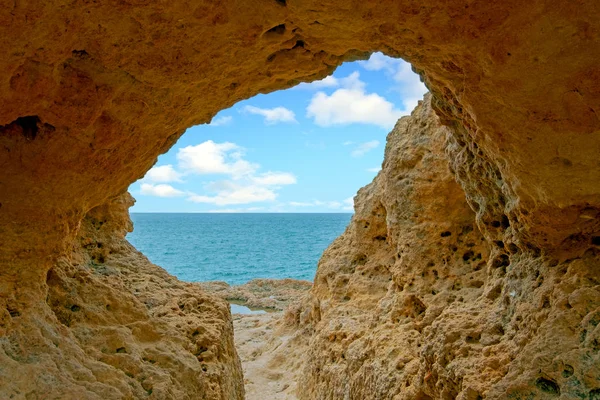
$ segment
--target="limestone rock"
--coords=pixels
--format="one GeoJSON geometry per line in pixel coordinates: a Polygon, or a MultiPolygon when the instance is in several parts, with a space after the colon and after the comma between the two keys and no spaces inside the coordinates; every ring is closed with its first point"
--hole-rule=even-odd
{"type": "Polygon", "coordinates": [[[79,239],[69,255],[58,259],[46,275],[47,294],[45,300],[47,307],[36,311],[44,314],[44,319],[36,319],[34,313],[22,316],[17,308],[0,320],[3,337],[0,343],[0,398],[107,399],[145,398],[154,399],[243,399],[242,373],[233,342],[233,326],[227,303],[204,292],[195,284],[181,282],[150,262],[124,239],[126,233],[132,229],[127,209],[133,204],[132,198],[127,194],[88,212],[79,230],[79,239]]]}
{"type": "Polygon", "coordinates": [[[508,399],[593,398],[600,393],[600,356],[597,344],[600,288],[597,276],[600,260],[598,249],[591,247],[580,257],[562,262],[497,241],[487,240],[479,229],[464,192],[455,180],[447,156],[454,160],[455,132],[441,124],[431,108],[429,94],[411,116],[402,118],[388,137],[383,168],[373,182],[360,190],[355,199],[355,214],[346,232],[327,249],[320,261],[311,297],[301,307],[288,311],[288,320],[295,321],[311,339],[298,392],[301,399],[508,399]]]}
{"type": "MultiPolygon", "coordinates": [[[[116,376],[104,361],[92,379],[93,349],[82,349],[83,334],[59,321],[70,315],[51,308],[45,299],[61,299],[60,285],[68,287],[83,265],[79,241],[88,213],[122,195],[190,125],[208,122],[217,112],[245,98],[324,77],[343,61],[364,58],[373,50],[404,57],[418,70],[432,94],[431,104],[450,132],[445,148],[453,173],[464,191],[485,242],[473,241],[487,268],[442,280],[424,276],[422,253],[434,259],[438,274],[459,272],[446,266],[464,256],[428,240],[444,223],[452,234],[445,241],[474,240],[479,236],[463,203],[447,208],[448,220],[420,221],[438,206],[458,199],[447,174],[417,187],[433,198],[442,190],[451,192],[431,204],[424,198],[395,202],[386,197],[367,206],[377,195],[376,184],[364,190],[359,208],[371,216],[366,238],[352,232],[338,241],[323,261],[314,293],[322,302],[307,319],[315,322],[341,299],[350,307],[377,306],[397,320],[431,317],[444,296],[433,302],[423,293],[439,284],[478,282],[462,307],[441,309],[461,313],[413,336],[402,336],[407,346],[425,335],[432,347],[418,348],[419,359],[400,369],[415,382],[412,391],[418,396],[500,396],[503,388],[525,398],[529,390],[549,396],[570,396],[582,387],[580,396],[597,397],[596,320],[597,251],[600,244],[600,120],[597,113],[600,108],[600,4],[596,1],[507,0],[503,2],[382,0],[323,1],[319,0],[193,1],[150,2],[145,0],[77,2],[31,0],[4,3],[0,10],[0,219],[0,380],[6,393],[69,391],[76,398],[144,395],[136,384],[116,376]],[[478,359],[460,355],[455,364],[444,361],[454,352],[470,350],[470,345],[444,344],[445,332],[457,331],[487,310],[498,309],[491,322],[475,321],[481,326],[502,322],[505,338],[478,359]],[[353,300],[346,284],[359,285],[350,279],[354,269],[365,272],[363,294],[353,300]],[[330,263],[336,251],[358,259],[342,263],[339,277],[330,263]],[[414,278],[415,291],[395,296],[385,283],[405,287],[414,278]],[[388,243],[403,243],[400,263],[387,250],[388,243]],[[398,233],[393,217],[406,222],[406,233],[398,233]],[[351,240],[361,251],[337,249],[351,240]],[[33,384],[20,378],[40,375],[33,384]],[[468,220],[474,230],[461,233],[468,220]],[[384,290],[386,297],[391,304],[379,303],[384,290]],[[562,357],[571,348],[573,360],[562,357]]],[[[216,301],[207,316],[222,334],[223,363],[222,386],[210,386],[207,393],[234,393],[241,384],[223,304],[216,301]]],[[[341,362],[337,368],[309,379],[313,391],[334,398],[340,389],[334,375],[350,373],[341,362]]],[[[373,393],[392,393],[401,384],[376,378],[366,368],[360,371],[373,393]]],[[[87,271],[74,289],[95,298],[97,276],[87,271]]],[[[348,356],[381,361],[381,355],[356,349],[348,356]]],[[[365,316],[356,317],[354,335],[366,333],[365,316]]],[[[426,150],[409,150],[415,159],[397,158],[410,167],[426,150]]],[[[331,357],[342,356],[337,334],[332,337],[331,357]]],[[[149,312],[132,306],[131,314],[141,318],[149,312]]],[[[111,326],[124,332],[128,318],[111,326]]],[[[186,335],[182,324],[173,337],[186,335]]],[[[481,339],[501,334],[481,332],[481,339]]],[[[98,311],[94,318],[111,319],[98,311]]]]}
{"type": "Polygon", "coordinates": [[[213,294],[226,300],[238,302],[249,307],[282,311],[290,304],[298,301],[305,296],[312,286],[312,283],[308,281],[291,279],[254,279],[242,285],[230,285],[222,281],[201,282],[197,284],[205,291],[213,294]]]}

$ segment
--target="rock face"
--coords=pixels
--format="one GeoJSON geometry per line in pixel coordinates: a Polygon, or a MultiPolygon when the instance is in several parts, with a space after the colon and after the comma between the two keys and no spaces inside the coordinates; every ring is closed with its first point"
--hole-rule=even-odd
{"type": "Polygon", "coordinates": [[[485,223],[475,224],[476,216],[469,206],[475,199],[467,197],[453,176],[474,167],[466,163],[457,172],[457,134],[441,124],[429,105],[432,98],[428,95],[410,116],[402,118],[388,137],[383,168],[371,184],[361,189],[355,199],[355,214],[346,232],[331,245],[321,259],[311,296],[302,306],[288,312],[311,338],[298,393],[301,399],[509,399],[593,398],[600,395],[600,281],[600,249],[593,245],[581,256],[562,262],[496,239],[498,230],[509,230],[508,221],[501,221],[496,231],[487,231],[485,223]]]}
{"type": "MultiPolygon", "coordinates": [[[[447,331],[463,329],[464,314],[446,318],[435,334],[423,327],[428,343],[419,348],[419,373],[425,383],[412,390],[423,398],[469,391],[498,397],[503,387],[520,396],[535,386],[547,396],[567,396],[583,387],[581,396],[597,396],[592,364],[597,361],[595,304],[597,267],[596,254],[600,239],[600,120],[597,113],[600,108],[600,6],[597,1],[561,2],[547,0],[490,2],[386,0],[317,1],[273,0],[250,2],[240,0],[151,2],[144,0],[76,2],[34,0],[7,4],[0,10],[0,221],[0,377],[5,393],[34,397],[44,393],[80,397],[140,396],[135,382],[112,369],[123,352],[105,360],[93,379],[87,372],[105,347],[80,333],[76,324],[93,324],[83,306],[71,317],[59,306],[63,285],[77,284],[77,292],[97,296],[96,277],[89,271],[78,278],[84,252],[78,249],[92,210],[111,209],[112,201],[122,195],[190,125],[209,121],[216,112],[251,96],[323,77],[344,61],[367,57],[372,50],[407,58],[420,73],[432,93],[431,105],[451,132],[445,151],[483,235],[492,248],[474,251],[490,264],[473,274],[490,301],[503,303],[504,334],[481,333],[480,342],[499,341],[507,346],[477,364],[446,363],[459,342],[441,342],[447,331]],[[572,350],[573,360],[561,356],[549,361],[546,346],[563,355],[572,350]],[[38,377],[33,384],[21,378],[40,371],[38,377]],[[485,381],[470,375],[471,371],[485,371],[485,381]],[[536,365],[544,365],[543,376],[533,374],[536,365]],[[483,368],[484,360],[496,362],[483,368]]],[[[161,386],[188,396],[241,396],[239,369],[231,344],[229,318],[221,302],[207,298],[207,322],[223,335],[211,335],[217,372],[188,390],[175,382],[161,386]]],[[[421,225],[397,234],[389,199],[373,209],[376,216],[368,229],[377,234],[380,250],[355,265],[374,259],[387,260],[373,273],[373,293],[384,290],[386,280],[404,286],[414,272],[401,279],[394,271],[402,269],[384,247],[394,238],[415,236],[402,260],[420,264],[417,238],[434,234],[421,225]]],[[[428,307],[419,316],[433,312],[430,300],[416,294],[394,307],[396,320],[428,307]]],[[[468,209],[448,208],[448,241],[476,240],[477,230],[463,233],[451,229],[468,209]]],[[[329,295],[320,282],[314,292],[321,300],[345,292],[344,283],[324,271],[318,274],[337,286],[329,295]]],[[[318,375],[309,379],[315,393],[337,393],[341,386],[318,375]]],[[[456,257],[431,242],[420,245],[430,249],[439,275],[444,257],[456,257]]],[[[172,346],[186,346],[184,323],[167,335],[172,346]]],[[[116,330],[125,329],[132,319],[114,320],[100,315],[116,330]]],[[[472,293],[464,307],[483,307],[472,293]]],[[[125,299],[131,289],[124,285],[115,296],[125,299]]],[[[453,187],[449,183],[431,192],[432,197],[453,187]]],[[[375,388],[388,384],[390,393],[397,383],[372,382],[375,388]]],[[[361,356],[376,362],[378,355],[369,353],[361,356]]],[[[376,305],[376,294],[362,301],[376,305]]],[[[141,307],[137,318],[152,313],[141,307]]],[[[458,199],[452,191],[443,200],[458,199]]]]}
{"type": "Polygon", "coordinates": [[[181,282],[150,262],[124,239],[126,233],[132,229],[127,209],[133,204],[133,199],[127,194],[90,211],[84,219],[78,232],[78,241],[69,255],[59,258],[48,272],[46,278],[47,294],[44,300],[44,319],[25,320],[17,308],[2,316],[0,327],[4,336],[0,342],[0,398],[107,399],[151,398],[156,399],[243,399],[242,371],[233,343],[233,327],[228,303],[204,293],[197,285],[181,282]]]}
{"type": "Polygon", "coordinates": [[[291,279],[254,279],[244,284],[232,286],[222,281],[218,281],[202,282],[198,284],[202,289],[223,299],[234,302],[238,302],[248,307],[282,311],[289,305],[305,295],[307,291],[311,289],[312,283],[308,281],[291,279]]]}

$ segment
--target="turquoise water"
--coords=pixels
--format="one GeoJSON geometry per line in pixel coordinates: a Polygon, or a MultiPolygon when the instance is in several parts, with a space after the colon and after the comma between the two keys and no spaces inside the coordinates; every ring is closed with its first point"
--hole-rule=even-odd
{"type": "Polygon", "coordinates": [[[240,284],[256,278],[287,278],[313,280],[318,260],[329,244],[344,231],[350,220],[352,214],[213,214],[131,213],[135,231],[127,235],[127,239],[153,262],[179,278],[188,281],[222,280],[232,284],[240,284]]]}

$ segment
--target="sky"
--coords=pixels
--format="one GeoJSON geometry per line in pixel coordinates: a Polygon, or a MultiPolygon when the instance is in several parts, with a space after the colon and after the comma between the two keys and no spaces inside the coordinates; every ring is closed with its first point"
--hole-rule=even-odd
{"type": "Polygon", "coordinates": [[[353,198],[359,188],[371,182],[381,167],[387,134],[399,118],[409,114],[427,90],[404,60],[390,58],[380,53],[373,53],[368,60],[342,64],[331,76],[322,80],[251,98],[218,113],[210,123],[189,128],[170,151],[160,156],[154,167],[140,180],[132,184],[129,190],[136,199],[133,212],[353,212],[353,198]]]}

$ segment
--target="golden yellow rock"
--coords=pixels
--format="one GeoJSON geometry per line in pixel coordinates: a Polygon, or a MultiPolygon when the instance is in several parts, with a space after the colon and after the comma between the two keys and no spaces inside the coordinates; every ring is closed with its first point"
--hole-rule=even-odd
{"type": "MultiPolygon", "coordinates": [[[[216,370],[199,371],[188,355],[198,352],[183,323],[171,318],[167,292],[158,291],[176,280],[140,261],[141,282],[167,314],[156,315],[135,302],[134,281],[102,275],[93,265],[112,265],[136,254],[131,248],[108,255],[93,249],[94,237],[87,234],[96,212],[109,212],[130,183],[141,177],[189,126],[209,121],[215,113],[244,98],[323,77],[343,61],[364,57],[375,50],[406,58],[418,70],[432,93],[431,105],[447,126],[445,150],[451,170],[419,186],[420,193],[406,193],[393,186],[370,196],[382,198],[381,204],[360,201],[372,214],[362,237],[354,227],[335,243],[320,268],[313,296],[320,301],[309,320],[317,321],[341,301],[358,310],[352,331],[330,327],[333,342],[324,349],[319,329],[311,352],[318,357],[308,367],[309,393],[334,399],[344,390],[339,377],[349,374],[343,361],[326,371],[322,352],[371,360],[352,375],[365,387],[352,386],[348,396],[384,396],[401,389],[398,376],[409,376],[415,397],[503,398],[507,390],[516,397],[599,397],[597,305],[598,247],[600,243],[600,121],[597,113],[600,108],[600,4],[591,0],[575,2],[541,0],[492,2],[454,1],[300,1],[293,0],[152,2],[141,0],[93,2],[35,1],[4,3],[0,12],[0,390],[3,396],[66,398],[133,398],[151,395],[157,398],[241,398],[240,368],[232,345],[230,317],[223,303],[184,285],[192,299],[179,311],[207,308],[192,325],[204,326],[216,370]],[[426,299],[423,291],[435,282],[423,258],[432,259],[447,284],[462,284],[463,301],[426,299]],[[406,360],[367,343],[344,354],[347,335],[367,334],[405,346],[406,360]],[[141,383],[138,377],[157,367],[139,357],[145,340],[165,346],[164,368],[141,383]],[[469,240],[479,237],[473,218],[485,238],[471,254],[456,243],[457,254],[437,243],[457,241],[462,231],[455,226],[471,226],[469,240]],[[391,327],[404,321],[415,328],[388,329],[359,310],[379,306],[391,327]],[[465,269],[478,254],[488,263],[468,279],[453,263],[465,255],[465,269]],[[340,271],[326,265],[337,253],[354,255],[340,271]],[[97,306],[110,298],[123,311],[118,318],[97,306]],[[392,367],[400,374],[383,384],[369,368],[388,377],[392,367]],[[430,242],[434,227],[452,233],[430,242]],[[466,193],[466,202],[458,202],[460,187],[452,182],[452,174],[466,193]],[[412,283],[415,292],[388,289],[390,281],[399,289],[412,283]],[[388,241],[402,239],[403,247],[390,250],[388,241]],[[414,226],[415,219],[436,216],[432,221],[414,226]],[[351,266],[366,274],[355,282],[351,266]],[[353,299],[349,285],[365,293],[353,299]],[[467,202],[476,213],[468,216],[467,202]]],[[[427,161],[427,152],[416,144],[387,168],[419,176],[411,168],[427,161]]],[[[126,247],[119,235],[108,231],[103,234],[126,247]]],[[[431,150],[441,166],[441,152],[431,150]]],[[[433,136],[429,145],[440,145],[433,136]]]]}

